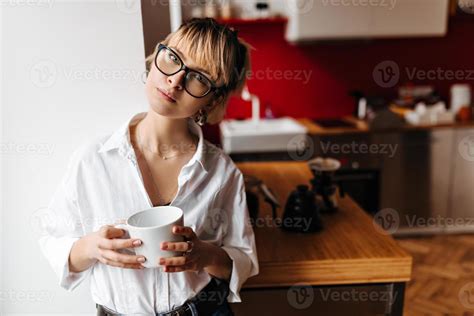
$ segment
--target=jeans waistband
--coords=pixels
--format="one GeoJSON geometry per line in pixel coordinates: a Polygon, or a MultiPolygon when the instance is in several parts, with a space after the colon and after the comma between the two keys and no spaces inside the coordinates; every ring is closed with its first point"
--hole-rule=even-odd
{"type": "MultiPolygon", "coordinates": [[[[187,312],[183,315],[195,315],[196,313],[200,315],[210,315],[221,305],[225,303],[229,292],[229,284],[224,280],[213,277],[207,285],[193,297],[184,302],[182,305],[172,310],[177,312],[179,310],[187,312]]],[[[100,304],[96,304],[97,312],[97,316],[125,316],[125,314],[118,313],[100,304]]],[[[171,310],[167,312],[154,314],[157,316],[170,315],[171,310]]]]}

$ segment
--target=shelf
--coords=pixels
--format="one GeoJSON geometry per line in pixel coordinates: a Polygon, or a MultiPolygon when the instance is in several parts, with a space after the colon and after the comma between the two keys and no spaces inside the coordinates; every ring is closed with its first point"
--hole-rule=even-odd
{"type": "Polygon", "coordinates": [[[239,25],[250,25],[271,24],[275,24],[286,23],[288,18],[284,17],[272,17],[270,18],[266,18],[246,19],[236,18],[224,19],[221,18],[215,20],[222,24],[239,25]]]}

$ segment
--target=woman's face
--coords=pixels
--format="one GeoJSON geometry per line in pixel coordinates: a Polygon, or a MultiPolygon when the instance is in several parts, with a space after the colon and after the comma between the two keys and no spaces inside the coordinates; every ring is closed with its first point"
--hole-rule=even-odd
{"type": "MultiPolygon", "coordinates": [[[[153,61],[146,81],[146,94],[151,108],[157,113],[164,116],[177,119],[190,117],[196,114],[202,108],[207,111],[210,111],[211,102],[214,96],[212,91],[204,97],[200,98],[196,98],[190,95],[184,88],[183,80],[186,72],[183,69],[174,75],[168,76],[160,72],[153,61]],[[172,99],[165,96],[169,95],[172,99]]],[[[185,65],[192,69],[198,69],[200,68],[205,70],[204,74],[211,79],[211,77],[204,65],[198,65],[175,46],[171,42],[168,46],[179,56],[185,65]]]]}

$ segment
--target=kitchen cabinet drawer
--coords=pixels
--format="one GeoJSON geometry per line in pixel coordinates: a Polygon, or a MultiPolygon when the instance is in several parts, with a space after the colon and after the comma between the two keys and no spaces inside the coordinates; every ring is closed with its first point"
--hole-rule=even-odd
{"type": "Polygon", "coordinates": [[[452,182],[449,216],[453,221],[455,221],[453,225],[447,225],[446,230],[449,232],[470,232],[474,231],[474,129],[458,129],[455,133],[455,139],[453,148],[451,149],[452,177],[452,182]]]}

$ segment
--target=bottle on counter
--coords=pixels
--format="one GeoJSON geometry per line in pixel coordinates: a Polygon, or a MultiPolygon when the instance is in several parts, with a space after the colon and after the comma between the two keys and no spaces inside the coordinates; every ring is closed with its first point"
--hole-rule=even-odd
{"type": "Polygon", "coordinates": [[[225,19],[229,19],[232,18],[233,15],[232,8],[231,0],[222,0],[221,5],[221,18],[225,19]]]}
{"type": "Polygon", "coordinates": [[[455,84],[451,86],[451,110],[457,117],[461,121],[466,121],[470,120],[472,115],[471,100],[471,86],[468,84],[455,84]]]}
{"type": "Polygon", "coordinates": [[[256,18],[266,18],[270,17],[269,3],[265,1],[259,1],[255,3],[256,14],[256,18]]]}

